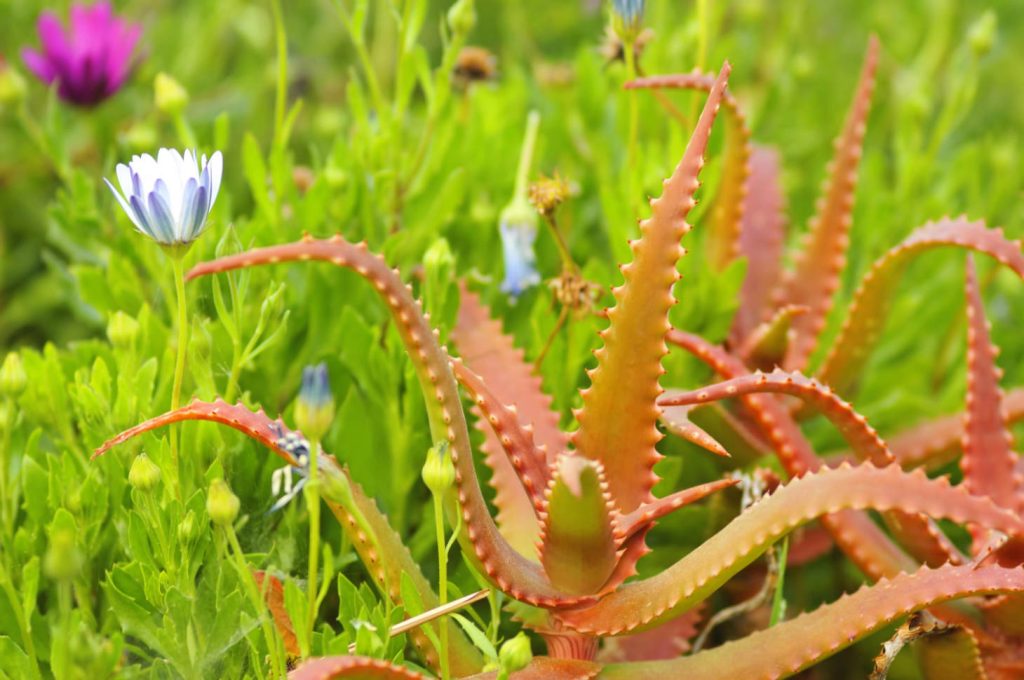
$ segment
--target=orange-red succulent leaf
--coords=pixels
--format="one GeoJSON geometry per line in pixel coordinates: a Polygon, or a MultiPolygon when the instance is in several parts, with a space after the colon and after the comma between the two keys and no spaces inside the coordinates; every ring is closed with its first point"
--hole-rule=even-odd
{"type": "Polygon", "coordinates": [[[643,677],[651,680],[685,678],[689,680],[717,680],[724,677],[743,678],[747,680],[774,680],[789,676],[854,643],[883,626],[914,611],[945,601],[975,595],[1024,592],[1024,570],[990,567],[974,570],[969,566],[947,566],[923,569],[911,574],[902,574],[874,585],[863,587],[855,593],[775,626],[697,654],[669,661],[607,666],[602,677],[611,679],[643,677]]]}
{"type": "MultiPolygon", "coordinates": [[[[960,454],[964,427],[964,414],[957,413],[921,423],[887,438],[890,450],[903,468],[907,469],[922,466],[929,470],[938,468],[953,460],[960,454]]],[[[1007,424],[1012,425],[1024,419],[1024,387],[1011,390],[1004,395],[1003,404],[1007,424]]]]}
{"type": "Polygon", "coordinates": [[[971,630],[963,627],[954,627],[947,631],[936,635],[927,636],[913,643],[917,659],[924,677],[930,680],[989,680],[985,670],[977,638],[971,630]]]}
{"type": "Polygon", "coordinates": [[[840,274],[845,266],[859,163],[878,62],[878,40],[871,36],[852,105],[842,131],[835,144],[836,154],[831,163],[818,208],[792,271],[785,276],[781,288],[780,303],[806,306],[809,312],[797,318],[793,322],[794,336],[788,350],[784,368],[800,369],[805,367],[816,346],[840,282],[840,274]]]}
{"type": "Polygon", "coordinates": [[[694,607],[740,570],[752,562],[774,542],[795,528],[817,517],[847,509],[902,510],[960,522],[978,523],[1017,537],[1024,534],[1024,519],[997,506],[988,499],[970,495],[960,487],[952,487],[946,478],[929,479],[921,472],[906,473],[894,465],[883,469],[868,464],[856,467],[844,466],[834,469],[825,468],[793,480],[753,505],[699,547],[667,569],[649,578],[624,585],[592,606],[556,613],[558,620],[571,629],[595,635],[615,635],[648,628],[694,607]]]}
{"type": "MultiPolygon", "coordinates": [[[[441,603],[409,551],[376,504],[335,460],[325,452],[325,463],[320,474],[345,476],[352,500],[362,517],[357,518],[342,505],[325,498],[378,587],[397,603],[402,601],[400,586],[403,575],[410,579],[426,609],[437,607],[441,603]],[[364,520],[374,534],[368,537],[360,520],[364,520]]],[[[280,419],[271,420],[262,410],[255,412],[241,404],[232,405],[220,400],[211,403],[194,400],[191,404],[171,412],[155,417],[116,436],[97,449],[93,457],[101,455],[115,445],[153,429],[188,420],[204,420],[226,425],[242,432],[267,447],[293,465],[297,464],[291,453],[281,446],[291,431],[280,419]]],[[[461,673],[475,673],[483,664],[480,654],[457,625],[449,620],[449,660],[451,667],[461,673]]],[[[418,629],[409,632],[410,638],[426,664],[435,669],[441,667],[433,643],[418,629]]]]}
{"type": "Polygon", "coordinates": [[[453,359],[452,368],[457,380],[470,394],[474,402],[474,410],[478,418],[477,427],[486,436],[483,448],[485,462],[492,471],[490,482],[496,493],[493,502],[497,510],[496,520],[500,531],[519,552],[533,559],[540,528],[537,518],[537,509],[541,506],[550,476],[545,454],[535,446],[531,433],[520,425],[517,412],[503,405],[479,376],[458,359],[453,359]]]}
{"type": "Polygon", "coordinates": [[[867,421],[848,404],[826,386],[797,372],[789,372],[778,369],[770,373],[757,372],[687,392],[680,392],[661,398],[658,403],[663,407],[700,404],[757,393],[784,394],[795,396],[812,404],[832,422],[850,444],[858,457],[880,466],[893,462],[894,458],[880,437],[867,421]]]}
{"type": "Polygon", "coordinates": [[[614,509],[598,463],[577,455],[563,454],[556,463],[556,468],[545,498],[541,537],[538,547],[541,561],[550,580],[557,587],[569,594],[595,594],[608,581],[618,562],[617,545],[613,530],[614,509]]]}
{"type": "Polygon", "coordinates": [[[456,470],[457,499],[464,523],[458,536],[466,556],[491,582],[512,597],[538,606],[569,606],[580,602],[581,598],[565,597],[547,581],[539,565],[521,554],[501,535],[490,514],[475,471],[467,425],[457,385],[449,365],[450,359],[445,349],[438,345],[435,331],[429,326],[411,289],[381,257],[369,252],[364,244],[351,244],[338,235],[330,239],[318,240],[307,237],[296,243],[260,248],[197,265],[188,274],[187,279],[240,268],[294,261],[319,260],[350,268],[370,282],[388,307],[415,369],[424,395],[433,437],[447,442],[456,470]]]}
{"type": "Polygon", "coordinates": [[[654,500],[639,507],[631,513],[619,517],[616,521],[616,532],[620,540],[626,539],[658,519],[680,508],[698,501],[720,490],[734,486],[739,483],[739,479],[722,479],[691,487],[654,500]]]}
{"type": "Polygon", "coordinates": [[[718,403],[695,406],[689,413],[690,420],[699,426],[721,444],[740,465],[746,465],[772,453],[770,446],[755,430],[756,425],[750,424],[718,403]]]}
{"type": "Polygon", "coordinates": [[[476,294],[464,285],[460,287],[460,306],[452,337],[461,357],[471,369],[485,381],[493,393],[502,404],[515,408],[520,424],[533,428],[533,440],[545,451],[549,464],[568,448],[569,436],[559,428],[559,415],[553,410],[551,397],[542,391],[541,380],[535,373],[532,363],[526,361],[522,350],[514,346],[512,338],[504,334],[500,322],[491,318],[487,308],[476,294]]]}
{"type": "Polygon", "coordinates": [[[690,650],[690,641],[698,632],[698,625],[702,618],[702,606],[698,607],[645,632],[605,639],[603,648],[598,658],[607,663],[634,662],[676,658],[690,650]]]}
{"type": "Polygon", "coordinates": [[[740,293],[740,302],[730,333],[730,346],[738,347],[752,331],[769,316],[772,303],[772,293],[778,285],[782,271],[782,261],[785,236],[784,196],[780,182],[780,166],[778,152],[771,148],[755,146],[750,159],[750,171],[743,210],[739,243],[741,256],[747,258],[747,271],[740,293]]]}
{"type": "MultiPolygon", "coordinates": [[[[821,523],[829,530],[837,544],[865,574],[874,579],[913,569],[917,564],[888,538],[869,517],[861,513],[844,511],[823,518],[821,523]]],[[[786,408],[770,395],[750,394],[741,397],[740,401],[750,413],[774,448],[776,454],[789,476],[798,476],[821,467],[822,463],[786,408]]],[[[747,374],[747,369],[738,358],[698,336],[673,329],[666,338],[671,342],[690,352],[724,378],[733,379],[747,374]]],[[[944,544],[935,542],[933,554],[938,555],[943,552],[944,544]]]]}
{"type": "Polygon", "coordinates": [[[863,279],[855,294],[842,329],[817,374],[818,379],[829,385],[838,393],[848,398],[852,396],[863,368],[883,329],[885,321],[891,307],[894,289],[907,264],[917,255],[935,247],[959,247],[989,255],[1024,278],[1024,255],[1019,242],[1008,240],[1000,229],[988,229],[982,221],[969,221],[963,216],[928,223],[916,230],[899,245],[875,262],[863,279]]]}
{"type": "MultiPolygon", "coordinates": [[[[678,406],[662,406],[660,421],[668,432],[686,440],[716,455],[723,457],[730,457],[729,453],[723,446],[704,430],[690,421],[690,413],[695,407],[691,405],[682,405],[678,406]]],[[[673,395],[677,390],[667,390],[665,395],[673,395]]]]}
{"type": "Polygon", "coordinates": [[[298,656],[301,652],[293,625],[284,603],[284,591],[282,582],[276,577],[261,570],[252,570],[258,587],[264,594],[264,598],[274,623],[275,627],[283,642],[287,653],[292,656],[298,656]],[[267,584],[264,591],[264,584],[265,580],[267,584]]]}
{"type": "Polygon", "coordinates": [[[1016,471],[1018,457],[1013,450],[1013,438],[1004,417],[999,382],[1002,373],[996,364],[997,349],[992,345],[977,280],[973,258],[968,255],[966,270],[966,286],[968,333],[967,361],[968,365],[967,393],[961,464],[965,486],[974,494],[987,496],[1003,507],[1019,511],[1024,501],[1023,484],[1016,471]]]}
{"type": "Polygon", "coordinates": [[[713,122],[723,96],[730,67],[726,64],[715,82],[687,148],[671,177],[665,181],[662,196],[651,201],[652,216],[640,223],[641,237],[630,244],[635,260],[621,267],[625,284],[614,289],[615,305],[608,311],[609,325],[601,334],[604,345],[596,351],[597,366],[590,374],[592,385],[582,392],[583,407],[578,415],[579,427],[571,440],[581,454],[602,463],[609,482],[612,497],[621,512],[629,512],[651,498],[651,490],[657,479],[652,469],[660,457],[655,447],[661,436],[656,425],[660,413],[654,402],[661,393],[659,379],[664,371],[661,362],[667,351],[664,337],[669,328],[668,313],[675,300],[671,291],[679,276],[676,266],[683,252],[680,240],[690,228],[685,218],[695,204],[694,195],[699,185],[698,177],[713,122]]]}
{"type": "MultiPolygon", "coordinates": [[[[741,225],[750,169],[751,145],[751,133],[744,114],[734,96],[727,89],[722,96],[722,104],[726,112],[724,119],[727,129],[720,183],[714,202],[712,213],[712,224],[708,237],[708,259],[715,269],[722,270],[738,256],[741,225]]],[[[645,77],[625,83],[625,89],[686,89],[710,92],[715,83],[714,74],[695,72],[645,77]]]]}
{"type": "Polygon", "coordinates": [[[352,656],[310,658],[288,674],[288,680],[332,680],[342,678],[357,680],[427,680],[427,676],[412,670],[380,659],[352,656]]]}
{"type": "Polygon", "coordinates": [[[790,342],[792,325],[796,317],[807,312],[808,308],[796,305],[786,305],[780,309],[768,320],[754,328],[738,350],[738,354],[749,367],[764,371],[770,371],[782,365],[790,342]]]}

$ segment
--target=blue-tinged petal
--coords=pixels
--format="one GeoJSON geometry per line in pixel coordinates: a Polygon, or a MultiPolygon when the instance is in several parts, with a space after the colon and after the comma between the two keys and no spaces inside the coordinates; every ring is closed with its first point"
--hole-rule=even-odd
{"type": "Polygon", "coordinates": [[[211,208],[215,203],[221,183],[223,164],[223,159],[220,151],[215,151],[204,168],[209,170],[210,182],[211,187],[209,204],[211,208]]]}
{"type": "Polygon", "coordinates": [[[526,224],[502,222],[499,226],[503,248],[505,268],[505,277],[500,290],[515,298],[528,288],[540,282],[540,276],[536,269],[536,259],[534,251],[534,243],[536,236],[536,227],[531,224],[526,224]]]}
{"type": "Polygon", "coordinates": [[[133,209],[126,200],[107,178],[103,178],[104,181],[116,198],[122,209],[137,227],[142,228],[133,209]]]}
{"type": "Polygon", "coordinates": [[[157,241],[164,244],[173,244],[181,241],[177,237],[170,207],[160,191],[155,190],[150,192],[148,200],[149,206],[150,221],[157,241]]]}
{"type": "Polygon", "coordinates": [[[193,239],[192,230],[196,208],[196,197],[198,186],[197,180],[193,178],[189,178],[184,185],[183,193],[180,206],[178,213],[178,221],[184,241],[189,241],[193,239]]]}
{"type": "Polygon", "coordinates": [[[190,234],[190,241],[199,237],[205,229],[207,216],[209,211],[208,192],[205,186],[199,186],[196,192],[195,203],[195,207],[193,215],[193,220],[191,224],[186,223],[190,234]]]}
{"type": "Polygon", "coordinates": [[[116,174],[120,187],[122,193],[126,199],[132,194],[133,186],[132,173],[130,168],[126,165],[120,162],[116,167],[116,174]]]}
{"type": "Polygon", "coordinates": [[[140,232],[149,237],[159,241],[159,237],[155,232],[151,224],[148,213],[144,205],[143,199],[140,199],[137,195],[132,195],[129,199],[129,203],[135,216],[133,220],[140,232]]]}

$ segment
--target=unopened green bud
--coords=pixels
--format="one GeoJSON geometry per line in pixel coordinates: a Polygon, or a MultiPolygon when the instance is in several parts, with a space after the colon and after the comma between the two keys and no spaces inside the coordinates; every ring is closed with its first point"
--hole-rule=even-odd
{"type": "Polygon", "coordinates": [[[111,317],[107,327],[107,336],[113,346],[119,349],[127,349],[132,346],[138,334],[140,327],[138,321],[131,316],[121,311],[117,311],[111,317]]]}
{"type": "Polygon", "coordinates": [[[72,579],[80,573],[83,563],[83,556],[76,543],[74,531],[64,528],[54,530],[51,536],[48,548],[44,558],[44,570],[47,576],[55,580],[63,581],[72,579]]]}
{"type": "Polygon", "coordinates": [[[476,19],[475,4],[474,0],[459,0],[449,8],[447,16],[448,25],[452,32],[457,35],[468,35],[472,30],[476,23],[476,19]]]}
{"type": "Polygon", "coordinates": [[[161,472],[159,468],[145,453],[141,453],[135,458],[130,469],[128,477],[129,483],[133,488],[143,492],[149,491],[156,487],[160,480],[161,472]]]}
{"type": "Polygon", "coordinates": [[[207,501],[207,511],[212,521],[219,526],[227,526],[232,524],[238,515],[240,504],[238,497],[234,495],[227,483],[222,479],[215,479],[210,485],[207,501]]]}
{"type": "Polygon", "coordinates": [[[156,108],[161,112],[171,116],[181,115],[188,103],[189,97],[187,90],[176,80],[168,74],[162,72],[157,74],[154,83],[154,99],[156,108]]]}
{"type": "Polygon", "coordinates": [[[80,487],[68,493],[65,503],[65,507],[74,515],[80,515],[82,508],[82,493],[80,487]]]}
{"type": "Polygon", "coordinates": [[[510,640],[506,641],[501,647],[499,653],[499,660],[502,672],[511,673],[524,669],[532,660],[532,652],[530,640],[524,633],[520,633],[510,640]]]}
{"type": "Polygon", "coordinates": [[[329,384],[326,364],[322,363],[315,366],[308,366],[304,369],[302,386],[296,402],[294,417],[298,427],[306,437],[312,440],[320,440],[326,434],[329,429],[335,413],[335,404],[329,384]]]}
{"type": "Polygon", "coordinates": [[[190,509],[178,525],[177,530],[177,536],[180,543],[186,544],[192,541],[196,536],[196,521],[194,512],[190,509]]]}
{"type": "Polygon", "coordinates": [[[16,397],[22,393],[27,385],[27,376],[23,366],[21,358],[17,352],[11,352],[6,357],[0,369],[0,395],[11,397],[16,397]]]}
{"type": "Polygon", "coordinates": [[[443,441],[441,445],[433,447],[428,451],[426,460],[421,473],[423,481],[433,494],[438,495],[444,494],[452,485],[455,480],[455,469],[449,452],[447,443],[443,441]]]}
{"type": "Polygon", "coordinates": [[[26,91],[26,84],[25,80],[19,71],[9,65],[0,63],[0,105],[5,105],[16,104],[23,99],[26,91]]]}
{"type": "Polygon", "coordinates": [[[988,9],[968,28],[968,43],[976,57],[983,57],[991,51],[996,38],[998,27],[998,18],[994,10],[988,9]]]}
{"type": "Polygon", "coordinates": [[[145,152],[159,145],[159,137],[156,130],[152,125],[140,121],[131,125],[124,133],[123,140],[127,147],[133,151],[140,152],[145,152]]]}

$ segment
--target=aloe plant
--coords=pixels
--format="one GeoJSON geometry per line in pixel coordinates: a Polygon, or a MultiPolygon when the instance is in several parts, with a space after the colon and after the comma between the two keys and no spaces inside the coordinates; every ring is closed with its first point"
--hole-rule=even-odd
{"type": "MultiPolygon", "coordinates": [[[[951,599],[1000,594],[1008,604],[1024,589],[1024,572],[1012,555],[1024,529],[1018,510],[982,482],[959,485],[902,470],[884,441],[833,391],[793,373],[752,374],[742,357],[721,348],[669,326],[678,263],[713,121],[727,94],[728,64],[707,88],[709,95],[685,152],[641,226],[611,308],[573,433],[563,432],[528,365],[473,293],[465,289],[453,340],[461,358],[452,358],[400,274],[364,246],[336,236],[256,249],[197,265],[188,278],[261,265],[316,259],[354,270],[374,287],[389,310],[419,379],[434,444],[450,456],[457,474],[446,504],[465,556],[491,586],[517,601],[515,614],[547,641],[548,657],[537,657],[518,677],[782,677],[809,666],[901,616],[951,599]],[[856,563],[880,582],[837,601],[721,647],[672,660],[601,663],[595,660],[599,640],[691,621],[692,612],[723,584],[795,528],[819,517],[856,563]],[[660,418],[674,405],[740,396],[747,413],[734,423],[774,449],[794,479],[752,505],[695,550],[655,576],[633,580],[649,528],[667,513],[736,483],[727,478],[658,498],[653,495],[660,418]],[[794,394],[821,408],[847,437],[863,464],[827,467],[802,435],[789,405],[764,391],[794,394]],[[660,382],[669,342],[690,350],[732,381],[664,399],[660,382]],[[969,525],[978,536],[998,531],[1007,541],[961,559],[927,516],[969,525]],[[491,468],[497,516],[492,518],[474,464],[466,410],[472,410],[485,434],[484,463],[491,468]],[[882,510],[916,559],[908,555],[860,510],[882,510]],[[955,562],[928,567],[939,555],[955,562]]],[[[816,341],[834,282],[835,270],[821,267],[817,254],[842,249],[853,187],[851,166],[857,159],[875,59],[872,45],[820,218],[814,224],[799,297],[780,298],[792,332],[764,332],[762,338],[785,338],[782,365],[804,364],[816,341]],[[794,315],[795,305],[813,310],[794,315]]],[[[320,463],[321,491],[382,592],[398,603],[413,593],[401,589],[405,573],[427,609],[439,602],[395,532],[341,463],[324,453],[320,463]]],[[[212,420],[241,430],[297,467],[304,439],[285,425],[240,404],[195,402],[128,430],[97,449],[97,455],[139,433],[180,420],[212,420]]],[[[922,231],[899,253],[945,243],[962,245],[997,256],[1016,268],[1020,249],[978,224],[948,219],[922,231]]],[[[454,675],[470,678],[483,669],[480,655],[451,622],[434,622],[412,636],[422,661],[436,672],[439,667],[430,627],[450,626],[448,655],[454,675]]],[[[343,657],[305,660],[294,677],[419,677],[410,670],[377,660],[343,657]]],[[[746,211],[716,210],[716,221],[754,220],[759,161],[740,171],[734,177],[751,188],[721,192],[727,201],[744,194],[746,211]]],[[[990,369],[972,368],[974,400],[990,410],[994,393],[990,369]]],[[[723,453],[677,409],[677,432],[723,453]]],[[[967,461],[978,459],[976,414],[966,426],[967,461]]],[[[742,239],[742,229],[721,229],[728,238],[742,239]]],[[[771,324],[770,313],[743,317],[771,324]]],[[[757,331],[754,325],[734,337],[744,339],[757,331]]]]}

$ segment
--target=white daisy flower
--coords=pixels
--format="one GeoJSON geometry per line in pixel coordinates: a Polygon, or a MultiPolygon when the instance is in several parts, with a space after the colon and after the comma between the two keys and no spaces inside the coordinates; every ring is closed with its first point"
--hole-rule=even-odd
{"type": "Polygon", "coordinates": [[[118,164],[116,170],[120,193],[109,180],[104,179],[125,212],[139,231],[163,245],[186,245],[197,239],[206,228],[206,220],[218,194],[222,175],[222,155],[218,150],[208,160],[204,154],[200,160],[192,150],[186,150],[183,156],[178,150],[161,148],[155,160],[150,154],[135,155],[129,164],[118,164]]]}

